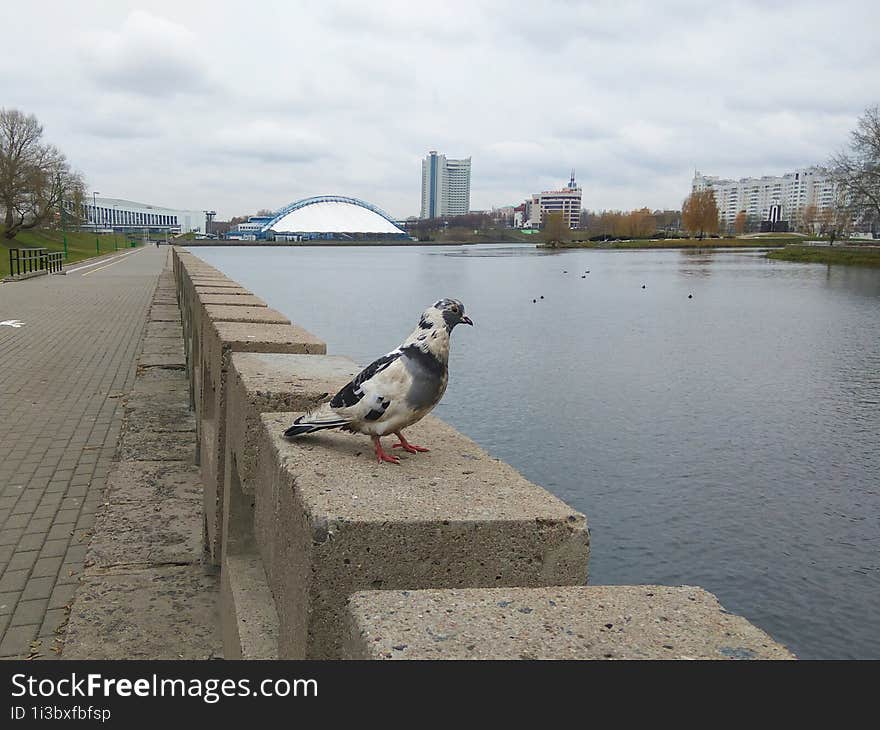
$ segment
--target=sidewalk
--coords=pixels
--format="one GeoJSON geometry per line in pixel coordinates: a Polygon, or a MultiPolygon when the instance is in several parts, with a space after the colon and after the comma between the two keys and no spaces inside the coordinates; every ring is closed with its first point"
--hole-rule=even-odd
{"type": "Polygon", "coordinates": [[[66,609],[79,583],[86,549],[122,425],[122,400],[134,383],[135,363],[153,293],[169,251],[165,248],[145,247],[132,255],[63,276],[46,276],[21,282],[0,284],[0,321],[15,320],[25,323],[21,327],[0,326],[0,658],[25,657],[55,658],[57,634],[66,621],[66,609]]]}

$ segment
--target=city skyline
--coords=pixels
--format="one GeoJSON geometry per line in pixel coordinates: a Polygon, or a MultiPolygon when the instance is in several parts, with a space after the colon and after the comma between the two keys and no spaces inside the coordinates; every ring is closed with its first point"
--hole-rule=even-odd
{"type": "Polygon", "coordinates": [[[64,151],[92,188],[129,199],[194,209],[210,207],[223,219],[317,194],[345,194],[369,200],[400,219],[419,214],[419,191],[412,173],[428,148],[466,152],[478,167],[470,184],[472,210],[517,203],[533,191],[558,188],[572,166],[578,169],[585,207],[592,209],[677,208],[688,192],[695,167],[728,178],[782,174],[794,168],[821,164],[844,146],[860,112],[877,100],[864,96],[880,73],[880,62],[867,43],[841,43],[853,33],[848,18],[859,17],[871,28],[880,17],[875,3],[740,3],[703,14],[698,3],[556,3],[545,16],[523,18],[520,7],[488,2],[443,4],[416,9],[395,1],[358,6],[342,3],[305,3],[295,7],[217,2],[208,14],[199,4],[91,1],[46,12],[24,5],[0,65],[4,106],[38,116],[47,140],[64,151]],[[240,28],[255,28],[260,54],[242,53],[231,64],[228,47],[241,42],[240,28]],[[32,48],[52,47],[65,55],[63,65],[32,48]],[[296,59],[290,54],[291,27],[297,27],[296,59]],[[426,79],[419,66],[443,68],[426,79]]]}

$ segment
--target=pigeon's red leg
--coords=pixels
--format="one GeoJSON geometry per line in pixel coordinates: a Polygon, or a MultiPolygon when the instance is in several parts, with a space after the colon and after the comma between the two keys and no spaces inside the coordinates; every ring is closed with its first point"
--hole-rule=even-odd
{"type": "Polygon", "coordinates": [[[401,448],[410,453],[429,452],[428,448],[423,447],[411,444],[405,439],[401,432],[394,432],[396,436],[401,440],[397,443],[392,445],[392,448],[401,448]]]}
{"type": "Polygon", "coordinates": [[[399,457],[387,453],[383,450],[378,436],[373,436],[373,440],[378,463],[387,462],[396,464],[400,464],[399,457]]]}

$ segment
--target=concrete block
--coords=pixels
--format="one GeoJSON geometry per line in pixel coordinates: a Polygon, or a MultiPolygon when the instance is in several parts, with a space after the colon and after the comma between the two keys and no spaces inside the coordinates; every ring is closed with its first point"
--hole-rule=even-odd
{"type": "Polygon", "coordinates": [[[290,320],[280,312],[266,306],[245,306],[208,304],[203,306],[204,315],[208,320],[215,321],[242,322],[272,324],[290,324],[290,320]]]}
{"type": "Polygon", "coordinates": [[[221,621],[225,659],[278,659],[278,620],[273,599],[260,558],[255,555],[229,555],[224,558],[221,576],[220,601],[221,621]]]}
{"type": "Polygon", "coordinates": [[[235,352],[264,352],[314,354],[326,354],[326,344],[297,325],[230,322],[207,320],[202,335],[202,349],[197,386],[197,459],[202,468],[202,479],[204,486],[206,552],[207,560],[219,565],[222,544],[223,508],[223,483],[225,471],[226,429],[226,379],[231,355],[235,352]]]}
{"type": "Polygon", "coordinates": [[[790,651],[745,619],[724,611],[715,596],[696,586],[602,586],[357,592],[348,603],[348,628],[345,659],[552,659],[585,660],[622,659],[794,659],[790,651]]]}
{"type": "Polygon", "coordinates": [[[203,306],[208,305],[242,306],[253,307],[268,307],[267,303],[259,297],[249,294],[220,294],[197,292],[198,297],[203,306]]]}
{"type": "Polygon", "coordinates": [[[341,658],[347,597],[360,590],[516,586],[583,585],[587,579],[589,535],[585,517],[437,419],[428,417],[407,431],[412,441],[432,448],[431,453],[401,456],[401,465],[376,464],[368,437],[324,431],[288,444],[281,435],[298,413],[264,413],[261,418],[264,431],[255,489],[255,540],[274,596],[279,619],[279,656],[283,658],[341,658]]]}
{"type": "Polygon", "coordinates": [[[180,370],[183,371],[186,365],[186,359],[184,353],[162,354],[156,354],[145,353],[138,356],[138,368],[159,368],[180,370]]]}
{"type": "Polygon", "coordinates": [[[125,434],[119,448],[119,460],[124,461],[183,461],[192,463],[195,447],[195,440],[192,432],[180,432],[132,431],[125,434]]]}
{"type": "Polygon", "coordinates": [[[131,432],[145,431],[149,430],[157,432],[184,431],[195,432],[195,415],[190,410],[186,401],[178,396],[176,400],[166,399],[159,401],[153,399],[133,398],[128,399],[124,418],[127,430],[131,432]]]}
{"type": "Polygon", "coordinates": [[[168,499],[185,499],[198,502],[201,506],[201,487],[198,467],[180,462],[168,461],[121,461],[116,463],[108,476],[103,499],[114,504],[126,501],[160,501],[168,499]]]}
{"type": "Polygon", "coordinates": [[[262,431],[260,417],[263,412],[294,411],[309,411],[330,398],[359,372],[359,367],[349,358],[337,356],[264,353],[234,353],[231,357],[228,377],[227,420],[227,451],[235,459],[242,492],[253,495],[252,479],[255,473],[257,452],[262,431]]]}
{"type": "Polygon", "coordinates": [[[217,593],[217,576],[206,576],[198,565],[192,566],[173,566],[85,576],[82,580],[68,622],[62,655],[63,659],[207,659],[222,656],[222,643],[218,630],[217,593]]]}
{"type": "Polygon", "coordinates": [[[181,324],[170,322],[149,322],[145,333],[146,337],[173,339],[178,340],[182,339],[183,333],[181,324]]]}
{"type": "Polygon", "coordinates": [[[134,565],[198,563],[202,555],[202,534],[201,503],[194,499],[169,498],[164,500],[111,502],[99,512],[93,536],[85,556],[85,566],[103,569],[134,565]]]}
{"type": "Polygon", "coordinates": [[[206,295],[210,294],[214,295],[235,296],[241,295],[244,296],[252,295],[252,292],[242,287],[222,284],[218,286],[210,285],[195,285],[194,290],[197,295],[206,295]]]}
{"type": "Polygon", "coordinates": [[[177,306],[169,305],[152,305],[150,311],[149,321],[163,321],[180,322],[180,311],[177,306]]]}
{"type": "Polygon", "coordinates": [[[224,290],[237,291],[242,291],[246,293],[253,293],[248,291],[240,284],[224,276],[218,277],[211,277],[195,276],[190,279],[190,284],[197,291],[207,288],[217,288],[224,290]]]}

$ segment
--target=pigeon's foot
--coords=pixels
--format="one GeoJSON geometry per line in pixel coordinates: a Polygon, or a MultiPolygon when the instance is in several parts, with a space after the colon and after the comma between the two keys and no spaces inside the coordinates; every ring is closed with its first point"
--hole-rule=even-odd
{"type": "Polygon", "coordinates": [[[412,444],[407,441],[401,433],[395,431],[395,435],[401,440],[397,443],[392,445],[392,448],[402,448],[409,453],[420,453],[431,451],[427,448],[412,444]]]}
{"type": "Polygon", "coordinates": [[[373,437],[374,446],[378,464],[379,463],[386,462],[396,464],[400,463],[399,457],[385,452],[382,448],[380,441],[378,437],[373,437]]]}

